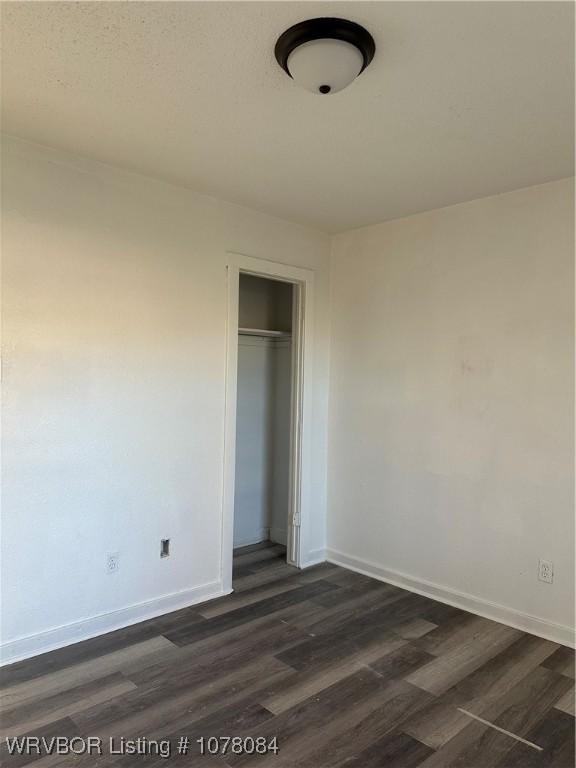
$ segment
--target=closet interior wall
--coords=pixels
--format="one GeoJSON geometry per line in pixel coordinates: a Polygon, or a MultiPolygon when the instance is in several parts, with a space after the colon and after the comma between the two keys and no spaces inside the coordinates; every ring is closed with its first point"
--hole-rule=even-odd
{"type": "Polygon", "coordinates": [[[269,540],[286,545],[289,496],[291,376],[292,284],[247,275],[240,275],[239,313],[236,466],[234,524],[234,548],[269,540]]]}

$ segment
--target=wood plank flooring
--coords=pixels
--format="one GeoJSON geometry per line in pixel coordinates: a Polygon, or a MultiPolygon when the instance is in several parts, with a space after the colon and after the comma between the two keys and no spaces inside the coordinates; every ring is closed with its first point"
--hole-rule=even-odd
{"type": "Polygon", "coordinates": [[[152,746],[148,755],[110,754],[110,738],[118,751],[121,739],[169,740],[171,762],[184,766],[274,766],[285,768],[416,768],[571,768],[574,764],[574,652],[559,645],[328,564],[300,571],[286,565],[284,548],[266,542],[236,551],[233,594],[0,669],[0,761],[6,766],[110,766],[167,764],[152,746]],[[103,754],[9,754],[5,736],[101,737],[103,754]],[[200,755],[197,737],[276,737],[279,753],[200,755]],[[177,753],[181,736],[190,738],[186,756],[177,753]]]}

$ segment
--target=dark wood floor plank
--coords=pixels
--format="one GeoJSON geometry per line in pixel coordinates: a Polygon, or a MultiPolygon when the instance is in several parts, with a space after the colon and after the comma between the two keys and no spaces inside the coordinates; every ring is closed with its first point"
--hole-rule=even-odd
{"type": "Polygon", "coordinates": [[[370,644],[379,637],[383,637],[396,625],[403,624],[417,613],[421,604],[420,600],[426,600],[415,595],[400,596],[393,595],[388,602],[384,599],[370,610],[362,611],[358,614],[354,613],[335,625],[333,621],[320,622],[309,627],[313,636],[278,656],[284,662],[301,671],[310,669],[317,664],[336,660],[370,644]]]}
{"type": "Polygon", "coordinates": [[[442,625],[447,622],[455,620],[463,616],[468,615],[466,611],[447,604],[437,602],[433,600],[430,600],[430,605],[422,615],[426,619],[439,625],[442,625]]]}
{"type": "Polygon", "coordinates": [[[276,564],[272,567],[255,572],[246,573],[241,576],[234,574],[233,583],[234,593],[239,593],[265,583],[271,583],[280,579],[296,575],[303,572],[293,566],[284,563],[280,565],[276,564]]]}
{"type": "Polygon", "coordinates": [[[42,697],[54,694],[128,668],[130,664],[145,660],[145,664],[165,654],[169,655],[178,649],[162,635],[91,659],[41,676],[36,676],[27,681],[5,688],[0,695],[0,711],[11,709],[42,697]]]}
{"type": "MultiPolygon", "coordinates": [[[[361,751],[389,732],[393,731],[398,722],[429,700],[430,695],[411,686],[400,680],[390,683],[376,676],[376,680],[370,677],[369,670],[363,670],[310,698],[298,706],[281,714],[267,724],[268,729],[277,729],[281,754],[275,759],[270,758],[263,761],[263,766],[300,766],[307,768],[336,765],[343,760],[350,761],[361,751]]],[[[230,764],[253,765],[252,761],[246,758],[239,758],[230,764]]]]}
{"type": "Polygon", "coordinates": [[[502,728],[524,737],[533,726],[538,723],[541,718],[571,687],[570,680],[543,668],[538,668],[529,674],[522,681],[512,688],[508,694],[484,709],[482,715],[486,719],[502,728]]]}
{"type": "Polygon", "coordinates": [[[176,629],[166,632],[165,636],[172,642],[178,645],[185,645],[206,637],[212,637],[230,628],[263,616],[270,615],[294,604],[303,601],[320,594],[338,588],[322,579],[310,584],[298,587],[288,592],[266,598],[256,603],[237,609],[233,611],[181,629],[176,629]]]}
{"type": "Polygon", "coordinates": [[[396,650],[383,656],[377,660],[369,663],[370,668],[383,677],[390,680],[401,677],[403,677],[430,662],[435,657],[409,643],[396,650]]]}
{"type": "Polygon", "coordinates": [[[325,596],[311,598],[309,602],[315,606],[315,611],[311,612],[306,611],[306,617],[299,617],[300,625],[307,628],[310,636],[314,637],[331,634],[340,629],[348,622],[352,623],[357,621],[362,616],[372,611],[383,607],[403,598],[405,593],[391,594],[385,589],[374,588],[360,593],[349,593],[343,588],[327,594],[338,596],[339,600],[330,600],[332,604],[328,606],[320,604],[319,600],[325,596]]]}
{"type": "Polygon", "coordinates": [[[486,631],[474,633],[466,640],[436,658],[428,664],[420,668],[409,676],[408,681],[436,695],[440,695],[462,680],[521,637],[521,632],[506,626],[490,622],[491,627],[486,627],[486,631]]]}
{"type": "Polygon", "coordinates": [[[492,701],[496,701],[509,690],[523,679],[555,651],[557,645],[547,640],[528,635],[522,635],[518,639],[450,689],[444,698],[454,704],[465,707],[476,714],[480,714],[486,711],[492,701]]]}
{"type": "Polygon", "coordinates": [[[367,576],[352,571],[346,570],[342,568],[338,568],[336,572],[329,577],[329,580],[341,587],[346,588],[356,588],[357,592],[362,592],[365,588],[369,588],[376,581],[367,576]]]}
{"type": "Polygon", "coordinates": [[[238,556],[234,558],[233,573],[233,578],[240,578],[244,576],[264,570],[277,567],[283,569],[286,565],[286,548],[280,545],[272,545],[272,546],[238,556]]]}
{"type": "Polygon", "coordinates": [[[417,640],[421,638],[425,635],[438,628],[438,625],[426,619],[418,617],[416,617],[398,625],[394,626],[394,632],[403,638],[410,640],[417,640]]]}
{"type": "Polygon", "coordinates": [[[527,739],[543,748],[542,752],[527,748],[525,745],[519,744],[512,748],[497,768],[573,768],[575,764],[574,733],[574,719],[565,713],[551,710],[545,716],[540,723],[527,733],[527,739]]]}
{"type": "MultiPolygon", "coordinates": [[[[34,731],[21,735],[24,739],[30,736],[48,739],[59,736],[70,738],[81,735],[76,726],[69,717],[52,721],[47,725],[34,729],[34,731]]],[[[46,752],[42,750],[38,754],[34,751],[23,751],[22,754],[9,754],[8,745],[4,740],[0,746],[0,766],[8,766],[11,768],[16,768],[36,762],[42,759],[46,752]]]]}
{"type": "Polygon", "coordinates": [[[456,735],[470,724],[470,719],[452,704],[445,702],[443,697],[434,699],[414,716],[406,720],[402,727],[402,731],[425,744],[434,750],[439,749],[453,739],[456,735]]]}
{"type": "MultiPolygon", "coordinates": [[[[0,702],[5,732],[23,734],[33,727],[33,735],[89,735],[160,738],[230,735],[279,737],[280,755],[200,756],[193,750],[178,762],[188,767],[221,768],[255,765],[259,768],[417,768],[566,768],[573,760],[573,651],[380,581],[324,563],[303,572],[286,564],[283,547],[266,542],[236,552],[234,594],[3,668],[0,702]],[[517,738],[542,744],[540,752],[517,738]]],[[[159,756],[31,756],[5,759],[7,766],[36,762],[38,768],[158,768],[167,762],[159,756]]]]}
{"type": "MultiPolygon", "coordinates": [[[[283,765],[287,760],[294,761],[299,760],[302,753],[311,751],[317,747],[322,733],[327,738],[336,731],[343,718],[348,722],[357,717],[361,711],[363,715],[368,714],[378,704],[373,698],[385,688],[385,682],[369,669],[364,669],[332,685],[301,703],[270,720],[262,730],[261,735],[270,736],[277,735],[280,748],[280,755],[269,760],[264,759],[261,765],[283,765]]],[[[227,761],[232,765],[250,764],[251,760],[247,755],[230,756],[227,761]]]]}
{"type": "Polygon", "coordinates": [[[242,555],[250,553],[262,549],[267,549],[275,544],[268,539],[259,542],[241,547],[236,547],[233,552],[234,562],[236,562],[242,555]]]}
{"type": "Polygon", "coordinates": [[[470,638],[473,634],[478,625],[482,626],[484,620],[472,614],[461,611],[442,622],[434,631],[426,634],[423,638],[419,640],[418,645],[424,650],[434,655],[440,655],[459,645],[470,638]]]}
{"type": "Polygon", "coordinates": [[[214,679],[207,679],[194,685],[147,687],[136,690],[122,701],[115,702],[112,710],[100,707],[79,714],[73,718],[82,731],[107,738],[112,735],[132,737],[144,732],[149,737],[158,738],[181,730],[181,734],[188,735],[186,728],[192,723],[216,714],[225,708],[238,707],[249,697],[257,704],[261,690],[271,686],[280,686],[294,673],[271,657],[267,657],[239,667],[214,679]]]}
{"type": "Polygon", "coordinates": [[[560,647],[557,651],[544,662],[542,666],[574,679],[575,677],[575,662],[576,652],[572,649],[565,647],[560,647]]]}
{"type": "Polygon", "coordinates": [[[281,559],[285,560],[286,556],[286,547],[282,545],[274,544],[270,542],[270,546],[253,549],[249,552],[241,551],[243,552],[236,551],[234,557],[234,566],[244,566],[274,560],[281,559]]]}
{"type": "Polygon", "coordinates": [[[469,719],[458,710],[459,706],[481,716],[493,702],[497,701],[528,674],[539,666],[558,647],[553,643],[530,635],[522,635],[519,639],[448,690],[417,717],[405,726],[405,731],[434,749],[438,749],[469,724],[469,719]]]}
{"type": "MultiPolygon", "coordinates": [[[[528,733],[539,723],[570,684],[569,679],[542,667],[538,667],[529,674],[483,713],[482,718],[491,724],[511,733],[518,737],[526,739],[528,733]]],[[[422,764],[427,768],[451,768],[480,765],[484,768],[494,768],[505,761],[506,756],[518,743],[513,737],[471,718],[471,723],[463,729],[432,756],[422,764]]]]}
{"type": "Polygon", "coordinates": [[[203,718],[193,719],[187,724],[179,728],[177,732],[173,732],[173,737],[178,738],[183,731],[193,739],[204,736],[225,736],[232,734],[239,736],[247,735],[253,732],[257,732],[265,723],[269,723],[273,717],[272,713],[249,698],[228,706],[222,707],[203,718]]]}
{"type": "Polygon", "coordinates": [[[352,758],[346,757],[339,763],[334,764],[333,768],[343,768],[350,766],[357,766],[357,768],[417,768],[428,757],[433,753],[432,749],[413,738],[401,732],[393,732],[384,736],[352,758]]]}
{"type": "Polygon", "coordinates": [[[576,713],[576,703],[575,688],[573,685],[568,692],[558,700],[554,706],[561,711],[574,717],[576,713]]]}
{"type": "MultiPolygon", "coordinates": [[[[325,576],[331,573],[325,569],[311,569],[307,571],[297,571],[287,576],[283,576],[271,582],[264,582],[242,591],[233,593],[198,609],[199,614],[206,619],[213,618],[260,601],[266,598],[281,594],[301,586],[322,580],[326,580],[325,576]]],[[[332,590],[327,593],[323,593],[317,598],[311,598],[320,600],[324,594],[331,594],[337,590],[332,590]]]]}
{"type": "Polygon", "coordinates": [[[391,591],[389,586],[373,580],[372,584],[364,586],[360,589],[356,586],[340,586],[332,579],[327,577],[326,581],[339,588],[313,598],[318,605],[328,608],[337,606],[341,607],[345,604],[354,606],[356,601],[369,595],[376,597],[380,595],[388,595],[391,591]]]}
{"type": "Polygon", "coordinates": [[[118,672],[45,697],[41,695],[20,707],[2,712],[0,719],[0,737],[4,738],[32,731],[45,726],[55,720],[59,720],[100,703],[108,705],[110,701],[131,691],[137,687],[118,672]]]}
{"type": "Polygon", "coordinates": [[[200,754],[200,748],[197,742],[198,738],[211,736],[218,737],[233,734],[241,736],[259,728],[272,717],[270,713],[262,707],[248,698],[240,701],[237,705],[225,706],[215,713],[211,713],[207,716],[187,723],[175,730],[168,728],[161,738],[170,743],[172,757],[169,761],[160,757],[129,759],[119,759],[118,766],[135,766],[144,765],[149,768],[170,764],[181,764],[185,766],[202,766],[209,765],[226,767],[225,760],[200,754]],[[185,756],[178,754],[178,744],[182,735],[189,736],[189,750],[185,756]]]}
{"type": "MultiPolygon", "coordinates": [[[[141,623],[84,641],[26,660],[0,668],[0,689],[2,689],[40,677],[98,657],[162,635],[161,627],[169,614],[159,620],[155,619],[141,623]]],[[[188,615],[195,615],[195,611],[186,610],[188,615]]]]}
{"type": "Polygon", "coordinates": [[[351,717],[347,723],[343,722],[337,730],[306,759],[310,767],[325,768],[333,768],[333,766],[352,761],[366,749],[397,729],[405,719],[411,716],[425,705],[431,699],[430,695],[400,680],[387,684],[378,698],[378,706],[361,718],[356,715],[356,723],[351,717]]]}
{"type": "Polygon", "coordinates": [[[188,687],[196,686],[225,675],[255,660],[262,659],[295,642],[301,637],[301,630],[295,626],[272,619],[263,619],[258,631],[251,627],[245,627],[243,632],[233,640],[210,650],[204,642],[200,651],[197,646],[185,647],[179,659],[160,665],[156,668],[149,667],[133,672],[126,673],[129,679],[139,687],[146,685],[155,688],[161,683],[175,691],[188,687]],[[254,643],[254,631],[257,631],[258,642],[254,643]],[[248,630],[252,628],[252,636],[248,630]]]}
{"type": "Polygon", "coordinates": [[[291,678],[283,683],[281,691],[272,693],[266,698],[261,699],[261,703],[275,714],[279,714],[291,708],[349,676],[360,671],[372,662],[379,662],[387,653],[392,653],[406,644],[406,641],[390,633],[387,638],[381,638],[370,646],[359,650],[351,650],[350,654],[339,660],[317,665],[316,669],[301,673],[297,673],[291,678]]]}

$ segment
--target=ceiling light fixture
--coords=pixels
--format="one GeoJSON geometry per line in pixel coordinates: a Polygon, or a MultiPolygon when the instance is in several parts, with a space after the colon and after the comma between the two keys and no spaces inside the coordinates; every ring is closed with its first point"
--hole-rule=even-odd
{"type": "Polygon", "coordinates": [[[361,26],[353,22],[337,18],[317,18],[301,22],[287,29],[278,39],[275,48],[275,55],[279,64],[294,81],[309,91],[325,95],[337,92],[349,85],[372,61],[375,51],[375,43],[369,32],[361,26]]]}

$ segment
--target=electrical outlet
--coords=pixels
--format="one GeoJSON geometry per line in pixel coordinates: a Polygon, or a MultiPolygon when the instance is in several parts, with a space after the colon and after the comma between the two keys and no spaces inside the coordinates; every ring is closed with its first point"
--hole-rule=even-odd
{"type": "Polygon", "coordinates": [[[163,558],[168,557],[170,554],[170,540],[169,538],[167,539],[161,539],[160,553],[160,557],[163,558]]]}
{"type": "Polygon", "coordinates": [[[538,579],[541,581],[552,584],[553,582],[554,571],[552,562],[540,559],[539,561],[538,574],[538,579]]]}
{"type": "Polygon", "coordinates": [[[113,553],[108,553],[106,557],[106,571],[108,574],[112,574],[116,573],[119,569],[119,562],[120,552],[115,552],[113,553]]]}

